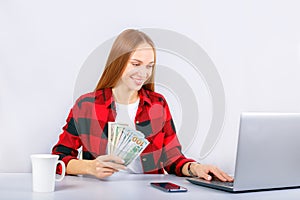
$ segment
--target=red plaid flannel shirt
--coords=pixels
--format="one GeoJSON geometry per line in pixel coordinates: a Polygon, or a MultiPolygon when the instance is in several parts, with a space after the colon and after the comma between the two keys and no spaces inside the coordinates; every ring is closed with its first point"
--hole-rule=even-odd
{"type": "MultiPolygon", "coordinates": [[[[115,121],[116,114],[115,103],[113,97],[111,88],[107,88],[83,95],[76,102],[69,114],[66,125],[64,126],[58,142],[52,149],[52,154],[58,154],[61,160],[67,165],[71,159],[77,159],[78,151],[76,150],[82,146],[83,159],[94,159],[100,155],[105,155],[108,139],[108,121],[115,121]]],[[[181,146],[176,135],[175,127],[166,101],[162,95],[142,88],[139,92],[140,101],[135,118],[136,129],[144,133],[146,138],[150,143],[147,147],[141,154],[141,159],[144,173],[164,173],[164,169],[171,174],[175,174],[183,177],[182,170],[183,165],[188,162],[194,162],[194,160],[186,158],[181,151],[181,146]]],[[[57,173],[61,173],[59,167],[57,173]]]]}

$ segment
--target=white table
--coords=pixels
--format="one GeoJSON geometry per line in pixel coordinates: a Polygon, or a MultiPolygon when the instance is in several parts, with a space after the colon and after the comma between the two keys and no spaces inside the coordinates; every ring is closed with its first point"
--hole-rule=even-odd
{"type": "Polygon", "coordinates": [[[136,199],[149,199],[153,200],[164,199],[178,200],[176,199],[189,200],[193,199],[204,200],[208,199],[219,200],[229,200],[240,199],[245,200],[249,199],[266,200],[276,199],[280,200],[285,199],[289,200],[294,199],[300,200],[300,189],[294,189],[256,192],[233,194],[203,187],[191,184],[182,177],[178,177],[171,175],[141,175],[125,174],[119,173],[105,180],[100,180],[92,177],[74,176],[66,176],[64,180],[56,183],[56,191],[51,193],[36,193],[32,192],[32,182],[31,173],[0,173],[0,200],[6,200],[19,199],[26,200],[30,199],[37,200],[50,200],[54,199],[65,200],[71,199],[72,200],[92,200],[121,199],[129,200],[136,199]],[[149,185],[153,181],[170,181],[185,187],[188,188],[188,192],[182,193],[167,193],[154,188],[149,185]]]}

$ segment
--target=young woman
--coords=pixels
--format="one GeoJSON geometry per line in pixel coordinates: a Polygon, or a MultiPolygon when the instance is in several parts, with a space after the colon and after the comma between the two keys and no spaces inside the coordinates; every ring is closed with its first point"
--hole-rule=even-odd
{"type": "Polygon", "coordinates": [[[156,58],[156,52],[154,44],[150,38],[144,33],[137,30],[129,29],[122,32],[116,39],[112,47],[103,73],[94,92],[83,95],[76,102],[70,112],[58,142],[53,148],[52,153],[59,155],[61,160],[65,162],[67,174],[89,174],[101,178],[107,177],[120,170],[124,170],[133,173],[168,173],[175,174],[179,176],[196,176],[210,181],[213,175],[223,181],[232,181],[233,179],[224,172],[215,166],[200,164],[191,159],[186,158],[181,151],[181,146],[176,135],[174,124],[166,101],[162,95],[154,92],[154,77],[156,58]],[[118,157],[107,154],[108,130],[108,122],[116,122],[128,124],[137,130],[142,132],[150,143],[137,159],[126,167],[122,164],[125,162],[118,157]],[[82,147],[83,156],[82,160],[77,159],[78,153],[77,149],[82,147]]]}

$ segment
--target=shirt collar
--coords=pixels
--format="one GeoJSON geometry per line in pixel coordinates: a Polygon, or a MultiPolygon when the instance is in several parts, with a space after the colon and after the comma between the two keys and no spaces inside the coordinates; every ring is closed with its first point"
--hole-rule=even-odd
{"type": "Polygon", "coordinates": [[[139,91],[140,103],[143,104],[147,103],[148,104],[151,106],[152,104],[149,94],[149,91],[143,88],[142,87],[139,91]]]}

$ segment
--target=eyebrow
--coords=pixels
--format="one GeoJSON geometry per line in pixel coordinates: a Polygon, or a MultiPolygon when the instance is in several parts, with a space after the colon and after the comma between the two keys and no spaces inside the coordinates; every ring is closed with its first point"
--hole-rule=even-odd
{"type": "MultiPolygon", "coordinates": [[[[136,61],[142,63],[144,63],[140,60],[136,59],[129,59],[132,61],[136,61]]],[[[153,61],[152,61],[147,64],[153,64],[155,62],[153,61]]]]}

